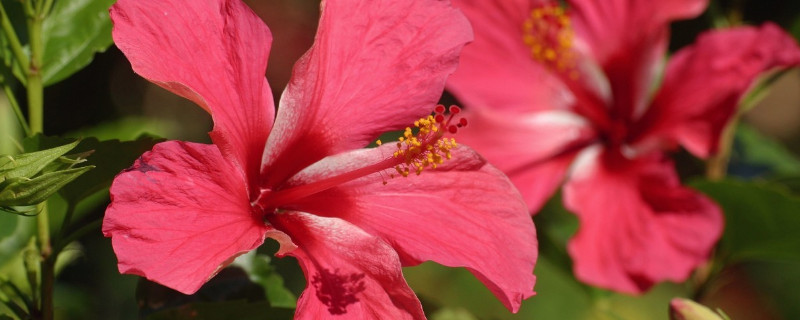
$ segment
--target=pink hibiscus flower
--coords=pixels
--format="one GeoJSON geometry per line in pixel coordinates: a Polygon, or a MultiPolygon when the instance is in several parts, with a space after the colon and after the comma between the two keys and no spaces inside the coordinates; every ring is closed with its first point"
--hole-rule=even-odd
{"type": "Polygon", "coordinates": [[[586,283],[628,293],[640,293],[662,280],[684,281],[692,270],[707,259],[723,228],[723,218],[717,205],[699,193],[681,185],[672,163],[664,153],[681,145],[701,158],[716,152],[720,133],[737,108],[737,103],[761,72],[800,63],[800,50],[790,37],[773,24],[708,32],[700,36],[695,44],[674,54],[661,74],[671,20],[700,15],[708,2],[704,0],[653,1],[649,0],[567,0],[569,8],[559,7],[557,1],[529,0],[456,0],[455,5],[463,10],[474,26],[476,40],[464,49],[459,69],[448,82],[448,88],[469,108],[471,126],[462,131],[460,140],[472,146],[511,178],[535,213],[565,179],[564,205],[578,216],[580,227],[568,245],[576,276],[586,283]]]}
{"type": "Polygon", "coordinates": [[[423,319],[420,303],[403,278],[400,266],[412,266],[428,260],[469,269],[512,311],[518,310],[521,300],[533,295],[533,269],[537,254],[535,231],[524,201],[507,178],[470,149],[456,145],[441,133],[454,131],[458,123],[445,119],[443,108],[436,108],[437,116],[428,118],[442,91],[446,77],[455,69],[462,46],[472,39],[468,20],[445,0],[338,0],[324,3],[314,46],[297,63],[276,115],[270,89],[264,75],[272,36],[261,20],[240,0],[120,0],[111,8],[114,41],[131,62],[133,69],[145,78],[200,105],[213,117],[212,145],[172,141],[159,144],[114,180],[103,226],[118,257],[120,272],[140,275],[189,295],[238,255],[258,247],[267,236],[280,242],[279,256],[289,255],[297,258],[309,281],[298,302],[296,318],[319,319],[344,314],[350,319],[423,319]],[[419,133],[407,132],[404,141],[361,150],[382,132],[400,129],[418,119],[419,133]]]}

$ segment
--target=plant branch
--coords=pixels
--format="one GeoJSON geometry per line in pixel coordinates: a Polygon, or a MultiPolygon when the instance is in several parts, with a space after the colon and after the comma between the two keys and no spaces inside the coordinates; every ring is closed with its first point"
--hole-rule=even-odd
{"type": "Polygon", "coordinates": [[[9,19],[6,11],[4,7],[0,1],[0,25],[2,25],[2,29],[4,35],[8,41],[15,59],[17,61],[18,65],[23,72],[27,72],[26,68],[29,63],[27,55],[23,52],[22,46],[12,25],[9,19]]]}
{"type": "Polygon", "coordinates": [[[45,16],[48,15],[52,8],[53,4],[53,0],[45,0],[45,3],[42,12],[45,16]]]}
{"type": "MultiPolygon", "coordinates": [[[[42,33],[43,20],[46,14],[42,12],[43,1],[37,2],[35,11],[30,5],[31,1],[26,1],[27,24],[28,28],[30,51],[30,58],[27,73],[28,120],[31,134],[43,133],[43,90],[42,71],[44,48],[42,33]]],[[[39,204],[40,212],[37,218],[37,226],[39,243],[41,274],[41,286],[40,290],[41,298],[40,314],[42,320],[52,320],[54,316],[53,311],[53,300],[55,276],[55,262],[58,254],[53,254],[50,237],[49,218],[46,201],[39,204]]]]}
{"type": "Polygon", "coordinates": [[[37,15],[42,13],[42,10],[44,5],[44,1],[42,0],[34,0],[35,5],[34,7],[34,11],[37,15]]]}

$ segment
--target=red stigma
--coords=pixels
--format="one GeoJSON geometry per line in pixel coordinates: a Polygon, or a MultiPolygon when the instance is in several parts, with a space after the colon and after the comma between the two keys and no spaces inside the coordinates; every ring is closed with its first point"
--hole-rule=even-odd
{"type": "Polygon", "coordinates": [[[448,130],[446,131],[452,134],[457,133],[458,129],[467,125],[467,120],[464,118],[458,118],[457,122],[453,121],[455,116],[461,112],[461,108],[455,105],[451,105],[449,108],[445,108],[443,105],[439,104],[434,109],[435,114],[434,117],[435,121],[440,124],[442,128],[448,130]],[[449,110],[449,116],[444,114],[445,110],[449,110]]]}

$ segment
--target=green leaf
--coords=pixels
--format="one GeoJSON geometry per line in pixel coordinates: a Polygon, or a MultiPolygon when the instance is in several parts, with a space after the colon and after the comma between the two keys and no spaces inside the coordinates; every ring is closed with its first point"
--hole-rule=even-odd
{"type": "Polygon", "coordinates": [[[33,205],[44,201],[66,184],[74,180],[82,174],[93,168],[93,166],[86,166],[81,167],[45,173],[37,176],[32,179],[26,178],[19,178],[9,179],[7,184],[0,192],[0,206],[22,206],[33,205]]]}
{"type": "Polygon", "coordinates": [[[720,244],[719,253],[726,263],[731,263],[749,260],[782,261],[789,261],[800,262],[800,203],[800,199],[789,194],[784,190],[765,184],[748,183],[730,180],[720,182],[698,181],[691,184],[696,188],[712,197],[722,208],[725,214],[726,226],[720,244]]]}
{"type": "Polygon", "coordinates": [[[111,29],[111,23],[108,12],[109,8],[115,1],[111,0],[58,0],[45,20],[42,28],[45,45],[43,69],[43,81],[45,86],[55,83],[69,76],[89,64],[96,52],[103,52],[112,44],[111,29]]]}
{"type": "Polygon", "coordinates": [[[785,188],[795,196],[800,196],[800,175],[787,175],[785,176],[780,176],[769,180],[770,183],[774,183],[781,186],[781,187],[785,188]]]}
{"type": "Polygon", "coordinates": [[[4,207],[0,206],[0,212],[3,212],[13,214],[20,216],[24,216],[28,217],[38,215],[38,210],[37,206],[33,205],[34,206],[10,206],[4,207]]]}
{"type": "MultiPolygon", "coordinates": [[[[426,307],[439,305],[445,309],[463,309],[480,319],[548,319],[571,320],[598,319],[664,319],[669,301],[674,297],[689,294],[684,286],[668,283],[658,285],[644,295],[634,297],[590,288],[576,281],[571,271],[565,271],[546,256],[540,256],[534,272],[537,276],[536,295],[524,301],[518,313],[513,314],[505,308],[489,290],[468,271],[462,268],[448,268],[429,262],[402,270],[409,284],[423,301],[426,307]]],[[[431,308],[426,308],[428,312],[435,311],[431,308]]]]}
{"type": "Polygon", "coordinates": [[[46,136],[40,133],[30,137],[25,138],[22,142],[22,146],[25,151],[30,152],[48,149],[64,145],[70,143],[72,143],[80,139],[51,136],[46,136]]]}
{"type": "MultiPolygon", "coordinates": [[[[43,197],[48,197],[66,183],[71,181],[91,167],[81,167],[86,169],[73,168],[73,166],[85,160],[68,158],[62,155],[73,149],[80,143],[74,139],[48,138],[38,135],[23,140],[25,150],[41,150],[14,156],[0,156],[0,211],[27,216],[38,214],[37,209],[34,205],[45,200],[37,201],[43,197]]],[[[86,156],[85,152],[77,157],[86,156]]]]}
{"type": "Polygon", "coordinates": [[[14,156],[1,156],[0,161],[0,184],[6,180],[22,178],[31,178],[38,173],[48,165],[78,145],[78,140],[70,143],[57,147],[35,152],[25,153],[14,156]]]}
{"type": "Polygon", "coordinates": [[[253,250],[239,257],[235,260],[234,265],[238,266],[245,270],[252,281],[261,285],[264,289],[266,297],[272,307],[289,308],[296,308],[296,298],[293,293],[285,287],[283,279],[270,264],[271,259],[269,256],[258,254],[253,250]]]}
{"type": "MultiPolygon", "coordinates": [[[[74,204],[98,191],[108,188],[113,178],[123,170],[131,166],[142,153],[151,149],[154,144],[165,140],[142,135],[138,140],[122,142],[118,140],[99,141],[95,138],[85,138],[73,149],[71,153],[84,154],[91,151],[91,156],[87,157],[84,165],[92,165],[96,168],[67,185],[59,192],[67,201],[74,204]]],[[[25,149],[36,148],[45,148],[63,143],[67,138],[38,135],[27,139],[23,142],[25,149]]]]}
{"type": "Polygon", "coordinates": [[[85,152],[94,151],[84,164],[95,166],[95,169],[79,177],[58,192],[69,202],[75,204],[94,193],[109,187],[114,177],[122,171],[132,165],[137,158],[150,149],[157,143],[164,140],[150,137],[141,137],[137,140],[122,142],[118,140],[99,141],[93,137],[85,139],[75,148],[74,152],[85,152]]]}
{"type": "Polygon", "coordinates": [[[744,124],[738,126],[735,136],[735,143],[731,158],[732,164],[741,163],[750,166],[763,167],[774,173],[781,174],[800,174],[800,159],[799,159],[779,143],[764,136],[752,127],[744,124]]]}

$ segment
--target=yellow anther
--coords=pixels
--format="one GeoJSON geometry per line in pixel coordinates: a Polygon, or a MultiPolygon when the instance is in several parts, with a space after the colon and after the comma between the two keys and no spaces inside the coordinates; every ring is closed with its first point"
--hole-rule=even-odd
{"type": "Polygon", "coordinates": [[[574,33],[572,29],[569,16],[565,9],[556,4],[548,4],[537,8],[532,11],[529,19],[523,23],[523,36],[522,40],[524,44],[531,48],[531,55],[533,59],[550,67],[571,77],[571,71],[574,71],[576,57],[573,48],[573,43],[574,33]]]}
{"type": "Polygon", "coordinates": [[[381,146],[382,144],[382,142],[379,138],[376,142],[377,147],[378,146],[381,146]]]}
{"type": "Polygon", "coordinates": [[[544,55],[545,59],[549,61],[555,61],[556,57],[556,52],[552,49],[546,49],[544,55]]]}
{"type": "Polygon", "coordinates": [[[412,172],[418,175],[428,168],[436,168],[446,160],[451,158],[450,150],[456,146],[454,138],[444,138],[444,132],[456,133],[458,127],[466,125],[466,119],[459,119],[458,123],[451,125],[450,123],[454,115],[460,112],[459,107],[451,106],[451,116],[445,121],[444,114],[445,110],[444,106],[436,106],[436,118],[432,115],[418,120],[413,123],[417,133],[408,126],[397,144],[398,150],[392,155],[403,162],[395,167],[398,174],[406,177],[412,172]]]}

